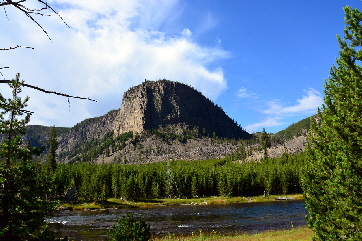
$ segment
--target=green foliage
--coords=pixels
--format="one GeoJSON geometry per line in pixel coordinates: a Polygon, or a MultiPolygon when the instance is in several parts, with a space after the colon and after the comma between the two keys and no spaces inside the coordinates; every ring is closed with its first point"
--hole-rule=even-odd
{"type": "Polygon", "coordinates": [[[59,144],[56,138],[57,138],[57,133],[55,127],[52,127],[49,133],[49,146],[48,159],[48,163],[50,167],[53,171],[55,171],[57,163],[56,162],[56,151],[58,147],[59,144]]]}
{"type": "Polygon", "coordinates": [[[362,162],[361,158],[362,142],[362,68],[358,65],[362,60],[362,28],[361,24],[362,18],[362,13],[350,7],[345,7],[345,35],[343,39],[338,36],[340,47],[340,56],[337,60],[337,65],[332,67],[330,76],[325,85],[325,95],[324,104],[317,117],[317,123],[313,124],[309,138],[310,145],[307,149],[308,162],[306,166],[303,187],[305,192],[306,206],[309,212],[308,225],[315,233],[314,240],[362,240],[362,162]]]}
{"type": "Polygon", "coordinates": [[[20,74],[15,77],[9,85],[12,89],[12,99],[6,99],[0,95],[0,134],[5,135],[5,139],[0,145],[0,212],[0,240],[32,240],[50,235],[46,230],[46,226],[44,222],[44,217],[48,216],[55,206],[54,204],[44,200],[45,188],[44,183],[39,182],[35,164],[31,160],[33,154],[38,153],[36,149],[32,148],[28,145],[24,146],[22,140],[19,135],[24,134],[25,130],[25,125],[30,121],[30,113],[24,109],[27,106],[28,96],[23,101],[19,96],[23,82],[19,80],[20,74]]]}
{"type": "Polygon", "coordinates": [[[146,241],[150,239],[151,237],[150,229],[150,225],[148,224],[143,220],[141,216],[140,216],[138,220],[135,220],[131,212],[126,215],[128,216],[124,216],[119,219],[118,220],[118,225],[120,226],[113,225],[109,231],[108,234],[114,241],[146,241]]]}
{"type": "MultiPolygon", "coordinates": [[[[28,125],[25,127],[26,135],[26,139],[29,140],[31,146],[41,148],[39,147],[46,146],[49,144],[47,138],[44,137],[49,136],[50,131],[53,127],[44,126],[38,125],[28,125]]],[[[70,132],[71,128],[67,127],[55,127],[56,132],[58,136],[63,135],[65,135],[70,132]]]]}
{"type": "Polygon", "coordinates": [[[279,158],[269,158],[259,162],[247,162],[242,164],[225,159],[220,159],[200,161],[173,161],[135,165],[113,164],[106,164],[98,165],[89,163],[65,164],[58,164],[56,171],[52,174],[49,169],[43,167],[41,176],[47,177],[50,175],[54,175],[54,185],[51,189],[56,190],[54,196],[61,196],[71,187],[75,187],[78,191],[78,200],[82,202],[99,201],[105,201],[109,198],[122,198],[126,200],[133,200],[153,198],[188,198],[206,196],[250,196],[261,195],[266,191],[273,194],[301,193],[300,170],[304,162],[304,154],[291,156],[286,154],[279,158]]]}
{"type": "Polygon", "coordinates": [[[69,163],[86,162],[91,162],[95,160],[100,156],[107,156],[110,154],[110,150],[114,151],[121,150],[125,147],[127,140],[133,138],[133,132],[128,132],[124,133],[116,137],[113,136],[113,131],[109,131],[103,138],[99,139],[94,138],[94,139],[85,142],[81,144],[76,145],[70,152],[64,152],[58,157],[61,158],[67,157],[73,160],[69,163]]]}
{"type": "Polygon", "coordinates": [[[271,145],[270,134],[267,133],[264,127],[263,130],[261,134],[261,144],[263,151],[264,155],[264,159],[268,158],[267,149],[271,147],[271,145]]]}
{"type": "Polygon", "coordinates": [[[285,129],[275,134],[275,137],[278,137],[283,139],[284,140],[289,140],[302,135],[306,135],[308,130],[310,129],[311,119],[312,118],[308,117],[300,121],[289,126],[285,129]]]}

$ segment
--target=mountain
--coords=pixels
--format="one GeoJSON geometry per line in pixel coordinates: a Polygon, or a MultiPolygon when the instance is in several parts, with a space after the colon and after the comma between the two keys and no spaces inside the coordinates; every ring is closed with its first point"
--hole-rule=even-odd
{"type": "MultiPolygon", "coordinates": [[[[228,117],[222,109],[190,86],[176,82],[165,80],[146,81],[124,93],[122,104],[120,110],[112,110],[103,116],[87,119],[70,128],[57,127],[59,147],[57,151],[59,162],[71,163],[80,162],[111,163],[116,162],[125,163],[142,163],[164,161],[172,159],[185,160],[198,160],[220,158],[228,156],[239,158],[246,157],[248,161],[259,160],[264,156],[261,146],[261,133],[249,134],[228,117]]],[[[285,153],[294,154],[303,152],[307,141],[306,136],[310,123],[310,118],[306,118],[275,134],[270,134],[271,142],[268,152],[268,157],[277,157],[285,153]]],[[[30,142],[32,146],[47,145],[50,127],[35,125],[29,125],[24,139],[30,142]]],[[[39,159],[46,158],[47,146],[45,152],[39,159]]]]}
{"type": "Polygon", "coordinates": [[[220,106],[215,105],[212,101],[208,99],[195,89],[182,83],[165,80],[156,81],[146,81],[139,85],[131,89],[124,94],[122,101],[122,106],[115,124],[115,136],[127,132],[141,133],[146,130],[159,129],[167,129],[177,134],[185,134],[187,131],[194,130],[198,132],[200,136],[216,136],[224,138],[247,139],[252,136],[245,131],[230,118],[225,113],[220,106]]]}
{"type": "MultiPolygon", "coordinates": [[[[59,161],[68,163],[90,161],[99,163],[104,162],[122,162],[127,163],[157,161],[173,159],[206,159],[222,157],[234,151],[237,145],[220,139],[248,139],[253,137],[240,127],[237,123],[227,116],[223,110],[192,87],[176,82],[166,80],[146,81],[141,84],[130,89],[124,94],[121,109],[113,110],[100,117],[87,119],[71,128],[65,128],[57,127],[59,147],[57,151],[59,161]]],[[[27,129],[27,136],[23,138],[30,142],[32,146],[39,146],[47,144],[50,127],[29,125],[27,129]]]]}

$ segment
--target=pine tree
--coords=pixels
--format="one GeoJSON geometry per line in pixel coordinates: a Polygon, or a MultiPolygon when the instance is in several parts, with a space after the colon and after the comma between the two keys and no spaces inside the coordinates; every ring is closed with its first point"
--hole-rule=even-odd
{"type": "Polygon", "coordinates": [[[362,28],[361,24],[362,18],[362,13],[348,6],[344,8],[345,14],[345,24],[344,37],[337,36],[340,47],[340,56],[331,70],[330,77],[326,80],[324,104],[318,112],[317,117],[312,125],[309,137],[309,145],[307,149],[307,163],[304,171],[303,186],[307,208],[309,212],[308,225],[315,233],[314,240],[362,240],[362,69],[359,65],[362,60],[362,28]]]}
{"type": "Polygon", "coordinates": [[[55,127],[52,127],[49,133],[49,148],[48,159],[48,163],[50,167],[53,172],[55,171],[57,165],[56,160],[56,151],[58,147],[59,144],[57,140],[57,133],[55,127]]]}
{"type": "Polygon", "coordinates": [[[19,80],[20,75],[18,74],[8,85],[13,89],[12,98],[6,99],[0,93],[0,134],[5,135],[5,139],[0,145],[0,240],[32,240],[39,236],[43,235],[44,240],[50,240],[50,237],[45,238],[44,235],[47,234],[44,219],[54,209],[54,204],[48,202],[43,199],[45,193],[42,184],[38,182],[35,164],[31,160],[33,154],[35,153],[36,149],[31,149],[29,145],[24,145],[20,135],[25,133],[25,125],[29,122],[31,113],[23,108],[27,107],[28,96],[23,101],[19,96],[23,82],[19,80]]]}
{"type": "Polygon", "coordinates": [[[266,131],[264,127],[261,135],[261,143],[264,155],[264,158],[265,160],[268,156],[267,149],[271,147],[271,143],[270,136],[266,131]]]}

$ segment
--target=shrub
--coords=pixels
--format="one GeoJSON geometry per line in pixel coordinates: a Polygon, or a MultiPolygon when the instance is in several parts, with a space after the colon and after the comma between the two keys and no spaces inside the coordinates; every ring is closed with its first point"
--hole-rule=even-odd
{"type": "Polygon", "coordinates": [[[135,220],[131,212],[126,215],[128,216],[124,216],[118,219],[118,222],[119,226],[113,225],[109,231],[108,234],[114,241],[146,241],[150,239],[151,237],[150,229],[150,225],[145,222],[140,215],[138,220],[135,220]]]}

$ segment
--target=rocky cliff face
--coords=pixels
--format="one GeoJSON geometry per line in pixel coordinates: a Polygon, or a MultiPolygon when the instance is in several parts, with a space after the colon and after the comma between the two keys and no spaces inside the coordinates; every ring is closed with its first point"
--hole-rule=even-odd
{"type": "Polygon", "coordinates": [[[196,130],[200,136],[214,136],[239,139],[241,138],[248,139],[250,135],[229,118],[222,109],[204,96],[199,92],[191,87],[181,83],[163,80],[157,81],[145,81],[140,85],[132,88],[124,94],[121,108],[115,122],[115,136],[131,131],[135,133],[140,133],[146,130],[165,128],[172,131],[177,134],[182,134],[189,130],[196,130]]]}
{"type": "Polygon", "coordinates": [[[66,151],[70,151],[85,142],[95,139],[100,139],[104,137],[108,132],[113,131],[115,118],[118,116],[118,110],[113,110],[100,117],[90,118],[85,120],[80,123],[69,129],[69,131],[63,134],[59,135],[58,142],[59,140],[59,150],[66,151]]]}
{"type": "MultiPolygon", "coordinates": [[[[59,144],[57,151],[58,154],[66,163],[69,159],[69,153],[81,152],[80,146],[87,142],[94,140],[98,140],[102,138],[110,132],[113,132],[114,126],[114,121],[118,114],[118,110],[113,110],[100,117],[90,118],[85,120],[71,128],[56,127],[57,137],[59,144]]],[[[26,129],[27,134],[24,138],[25,142],[29,141],[32,146],[39,147],[43,145],[47,146],[50,131],[51,127],[36,125],[29,125],[26,129]]],[[[46,147],[45,154],[47,151],[46,147]]]]}

